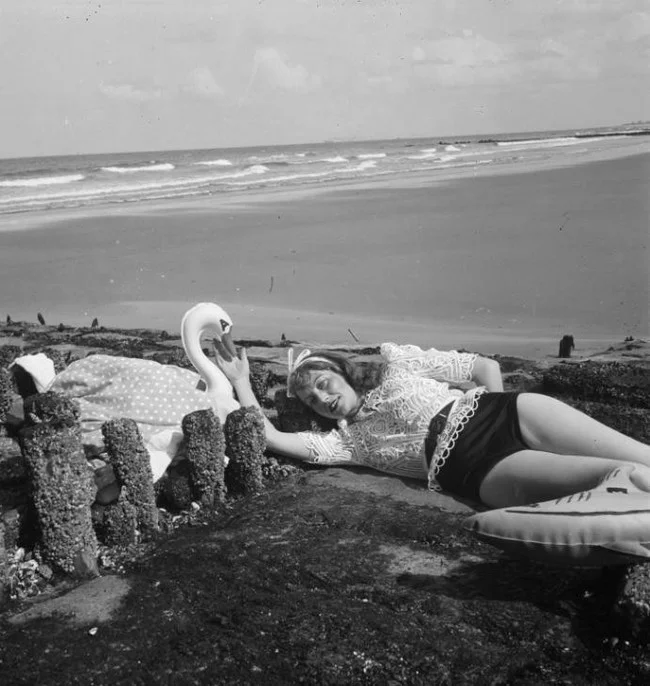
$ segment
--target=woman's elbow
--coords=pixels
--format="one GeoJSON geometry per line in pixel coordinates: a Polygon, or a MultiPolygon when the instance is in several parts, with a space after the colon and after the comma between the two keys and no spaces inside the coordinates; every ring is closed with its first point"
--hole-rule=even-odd
{"type": "Polygon", "coordinates": [[[489,358],[479,357],[475,363],[471,380],[480,385],[485,385],[496,390],[501,389],[501,369],[499,363],[495,360],[489,358]]]}

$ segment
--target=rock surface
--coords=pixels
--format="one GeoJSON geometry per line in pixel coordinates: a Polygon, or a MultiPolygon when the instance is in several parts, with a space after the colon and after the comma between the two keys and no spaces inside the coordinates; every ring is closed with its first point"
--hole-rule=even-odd
{"type": "MultiPolygon", "coordinates": [[[[75,588],[55,586],[50,595],[11,603],[0,617],[0,671],[4,684],[111,684],[156,683],[193,684],[450,684],[556,684],[617,686],[650,682],[650,655],[646,633],[649,591],[646,566],[617,571],[551,568],[530,562],[512,560],[466,535],[460,525],[471,508],[449,496],[429,492],[424,484],[361,470],[313,468],[268,455],[262,466],[265,489],[254,497],[231,497],[214,509],[202,508],[183,516],[161,512],[161,529],[172,531],[166,538],[116,551],[99,551],[104,578],[75,588]]],[[[602,372],[576,375],[579,383],[562,382],[552,393],[643,440],[648,426],[647,408],[635,400],[649,394],[647,377],[634,371],[650,368],[648,345],[634,340],[605,351],[574,351],[570,361],[499,358],[507,388],[541,390],[546,378],[564,378],[577,372],[548,373],[559,366],[601,364],[602,372]]],[[[146,357],[187,365],[178,339],[158,332],[32,327],[18,322],[2,328],[26,353],[52,347],[71,357],[98,351],[146,357]]],[[[282,388],[285,352],[283,345],[257,341],[249,347],[248,356],[268,370],[268,398],[282,388]]],[[[350,348],[347,353],[372,363],[377,360],[377,349],[350,348]]],[[[290,422],[311,422],[292,406],[290,422]]],[[[178,483],[188,486],[188,473],[178,483]]],[[[270,420],[280,421],[271,409],[270,420]]]]}

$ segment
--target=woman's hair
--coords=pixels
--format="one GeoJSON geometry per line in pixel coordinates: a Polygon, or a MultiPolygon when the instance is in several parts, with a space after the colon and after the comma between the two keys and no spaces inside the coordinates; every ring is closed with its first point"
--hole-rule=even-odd
{"type": "Polygon", "coordinates": [[[297,397],[298,392],[307,387],[310,381],[310,372],[318,370],[330,370],[341,375],[358,395],[362,395],[375,388],[380,384],[383,371],[383,364],[369,362],[355,363],[338,354],[325,351],[316,351],[306,358],[288,378],[288,389],[290,393],[297,397]]]}

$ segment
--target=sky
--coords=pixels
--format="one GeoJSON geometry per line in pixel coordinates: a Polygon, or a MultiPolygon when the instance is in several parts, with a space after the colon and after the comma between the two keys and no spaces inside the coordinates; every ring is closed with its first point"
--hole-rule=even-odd
{"type": "Polygon", "coordinates": [[[0,158],[46,155],[303,143],[326,140],[391,138],[531,131],[607,125],[650,119],[650,2],[644,0],[100,0],[2,0],[0,7],[0,158]]]}

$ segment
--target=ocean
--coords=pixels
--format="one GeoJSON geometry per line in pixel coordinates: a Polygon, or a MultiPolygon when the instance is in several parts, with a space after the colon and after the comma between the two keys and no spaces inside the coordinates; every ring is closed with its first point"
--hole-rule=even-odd
{"type": "Polygon", "coordinates": [[[345,181],[396,177],[426,172],[443,174],[457,168],[509,165],[560,156],[571,157],[616,140],[650,134],[650,129],[633,125],[606,128],[477,136],[440,137],[346,142],[326,142],[311,144],[171,151],[119,153],[7,159],[0,160],[0,215],[26,212],[190,197],[213,196],[229,193],[282,187],[321,186],[345,181]]]}

